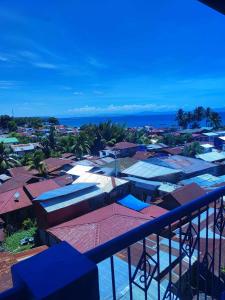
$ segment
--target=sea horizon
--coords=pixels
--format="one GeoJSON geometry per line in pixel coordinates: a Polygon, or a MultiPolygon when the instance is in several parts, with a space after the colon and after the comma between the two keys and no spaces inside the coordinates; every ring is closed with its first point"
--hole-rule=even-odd
{"type": "MultiPolygon", "coordinates": [[[[110,120],[114,123],[123,124],[128,127],[137,127],[150,126],[158,128],[169,127],[177,127],[177,123],[175,119],[177,113],[151,113],[150,114],[144,113],[143,114],[137,113],[138,114],[120,115],[91,116],[71,117],[58,117],[60,124],[68,126],[79,127],[83,125],[88,123],[97,124],[110,120]]],[[[225,112],[219,112],[222,120],[222,124],[225,124],[225,112]]]]}

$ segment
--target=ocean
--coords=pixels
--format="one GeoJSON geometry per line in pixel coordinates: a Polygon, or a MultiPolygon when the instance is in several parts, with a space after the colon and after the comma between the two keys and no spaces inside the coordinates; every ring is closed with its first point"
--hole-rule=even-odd
{"type": "MultiPolygon", "coordinates": [[[[96,124],[110,120],[116,123],[123,124],[128,127],[137,127],[150,126],[158,128],[167,127],[177,126],[175,119],[175,114],[171,113],[169,114],[148,114],[150,115],[144,114],[132,115],[110,116],[100,116],[78,117],[73,117],[59,118],[60,124],[70,126],[79,127],[82,125],[90,123],[96,124]]],[[[220,114],[222,119],[223,124],[225,124],[225,112],[221,112],[220,114]]]]}

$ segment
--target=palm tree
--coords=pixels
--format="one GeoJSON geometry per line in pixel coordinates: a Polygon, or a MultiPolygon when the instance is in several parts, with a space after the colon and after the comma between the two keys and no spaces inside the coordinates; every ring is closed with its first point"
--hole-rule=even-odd
{"type": "Polygon", "coordinates": [[[89,137],[85,134],[86,133],[81,131],[75,138],[75,140],[73,146],[71,148],[72,152],[79,158],[83,158],[81,157],[85,155],[90,153],[90,144],[88,138],[89,137]]]}
{"type": "Polygon", "coordinates": [[[176,120],[178,123],[179,127],[184,128],[182,129],[186,129],[188,125],[189,121],[189,117],[190,117],[187,113],[182,110],[184,109],[179,109],[177,112],[176,116],[176,120]]]}
{"type": "Polygon", "coordinates": [[[0,172],[3,172],[9,168],[15,167],[17,166],[21,166],[20,162],[17,159],[10,156],[10,150],[6,148],[4,144],[2,143],[0,143],[0,172]]]}
{"type": "Polygon", "coordinates": [[[183,150],[182,154],[185,156],[191,157],[195,157],[197,154],[201,154],[203,151],[199,142],[194,142],[189,145],[186,145],[183,150]]]}
{"type": "Polygon", "coordinates": [[[211,127],[212,125],[215,129],[219,129],[217,128],[221,127],[221,121],[222,123],[221,116],[220,117],[219,113],[215,112],[211,112],[210,117],[210,121],[211,127]]]}
{"type": "Polygon", "coordinates": [[[46,176],[47,174],[47,168],[45,163],[43,162],[44,158],[44,153],[40,150],[36,150],[33,155],[31,159],[30,159],[28,163],[29,169],[34,169],[38,170],[39,174],[43,176],[46,176]]]}
{"type": "Polygon", "coordinates": [[[206,126],[209,126],[211,114],[212,114],[212,111],[210,107],[207,107],[205,111],[206,122],[206,126]]]}

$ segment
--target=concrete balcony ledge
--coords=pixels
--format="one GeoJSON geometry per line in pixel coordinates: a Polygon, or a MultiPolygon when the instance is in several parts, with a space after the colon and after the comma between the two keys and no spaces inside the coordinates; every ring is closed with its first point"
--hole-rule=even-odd
{"type": "Polygon", "coordinates": [[[65,242],[61,243],[39,254],[21,262],[20,262],[12,267],[13,288],[0,295],[0,299],[46,299],[51,300],[68,299],[91,299],[95,300],[99,299],[98,270],[96,265],[82,254],[65,242]]]}

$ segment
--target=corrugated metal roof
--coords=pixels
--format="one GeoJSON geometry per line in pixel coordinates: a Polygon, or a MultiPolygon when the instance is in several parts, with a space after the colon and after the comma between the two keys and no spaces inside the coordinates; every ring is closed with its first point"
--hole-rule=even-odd
{"type": "Polygon", "coordinates": [[[209,187],[219,183],[221,183],[225,181],[225,179],[222,175],[221,177],[214,176],[210,174],[205,174],[201,175],[184,180],[180,181],[181,184],[186,185],[191,183],[195,183],[202,187],[209,187]]]}
{"type": "Polygon", "coordinates": [[[34,200],[37,201],[43,201],[64,196],[71,194],[87,189],[91,187],[96,186],[96,183],[77,183],[70,185],[56,189],[46,192],[42,194],[34,200]]]}
{"type": "Polygon", "coordinates": [[[205,154],[200,154],[196,155],[196,157],[205,161],[209,162],[213,162],[223,160],[225,159],[225,152],[221,152],[213,151],[212,152],[204,153],[205,154]]]}
{"type": "Polygon", "coordinates": [[[202,134],[209,137],[214,136],[218,136],[218,133],[214,132],[210,132],[206,133],[204,133],[202,134]]]}
{"type": "Polygon", "coordinates": [[[125,174],[143,178],[153,178],[167,175],[179,173],[181,171],[161,166],[149,163],[150,162],[140,161],[136,163],[129,168],[124,170],[123,173],[125,174]]]}
{"type": "Polygon", "coordinates": [[[143,203],[145,202],[141,201],[132,195],[130,194],[124,197],[124,198],[117,201],[117,203],[134,210],[137,211],[139,211],[149,206],[149,204],[147,203],[143,203]]]}
{"type": "Polygon", "coordinates": [[[200,171],[207,170],[216,166],[215,164],[198,159],[179,155],[172,155],[174,156],[159,158],[154,158],[148,159],[149,162],[157,165],[166,167],[171,168],[182,171],[183,173],[188,174],[200,171]]]}
{"type": "Polygon", "coordinates": [[[156,205],[151,205],[141,210],[140,212],[147,215],[148,216],[153,217],[151,218],[156,218],[168,212],[169,211],[156,205]]]}
{"type": "Polygon", "coordinates": [[[77,249],[81,252],[84,252],[108,241],[146,222],[151,219],[151,218],[143,214],[127,208],[117,204],[112,204],[94,211],[86,214],[82,216],[48,229],[47,231],[60,240],[66,241],[77,249]]]}
{"type": "Polygon", "coordinates": [[[109,176],[101,175],[102,174],[90,173],[87,172],[81,176],[77,179],[75,180],[73,184],[82,183],[91,183],[95,182],[98,187],[103,191],[107,193],[111,192],[112,190],[118,186],[120,186],[128,183],[127,182],[127,181],[123,179],[109,176]]]}
{"type": "Polygon", "coordinates": [[[56,183],[53,179],[48,179],[50,180],[46,180],[35,183],[29,184],[25,186],[25,188],[31,196],[33,200],[42,194],[51,190],[54,190],[60,187],[60,185],[56,183]]]}
{"type": "Polygon", "coordinates": [[[0,143],[18,143],[18,139],[13,137],[11,138],[8,137],[4,138],[0,137],[0,143]]]}
{"type": "Polygon", "coordinates": [[[85,173],[91,170],[92,168],[93,170],[93,166],[79,165],[77,165],[75,166],[68,171],[67,170],[67,174],[73,175],[76,176],[81,176],[85,173]]]}

